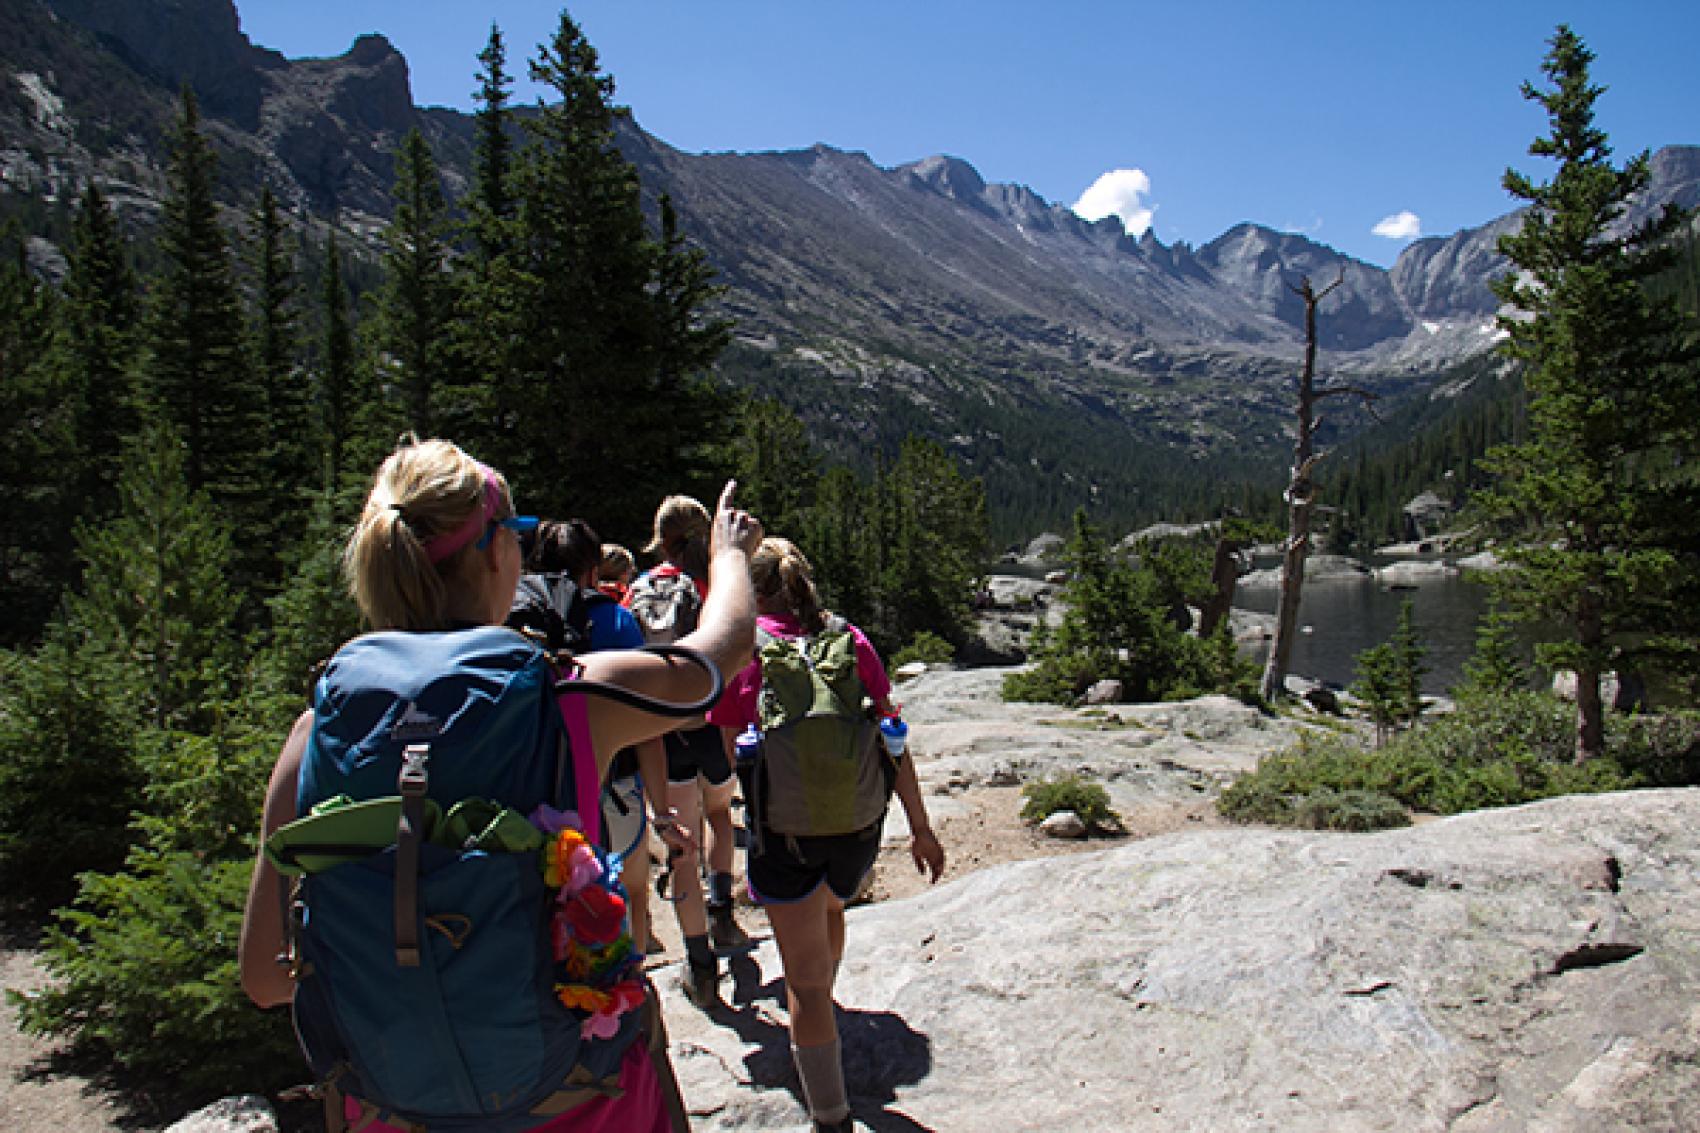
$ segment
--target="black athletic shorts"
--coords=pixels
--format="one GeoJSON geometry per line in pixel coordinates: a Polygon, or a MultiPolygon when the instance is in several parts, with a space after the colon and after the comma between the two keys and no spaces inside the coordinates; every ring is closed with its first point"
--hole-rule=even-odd
{"type": "Polygon", "coordinates": [[[732,778],[732,769],[724,748],[720,728],[710,725],[694,729],[669,733],[665,737],[669,783],[685,784],[695,782],[699,775],[713,786],[720,786],[732,778]]]}
{"type": "Polygon", "coordinates": [[[757,904],[790,903],[809,897],[824,881],[841,901],[850,902],[877,858],[883,827],[883,818],[866,829],[854,834],[793,838],[763,830],[758,852],[752,848],[747,865],[747,885],[757,904]]]}

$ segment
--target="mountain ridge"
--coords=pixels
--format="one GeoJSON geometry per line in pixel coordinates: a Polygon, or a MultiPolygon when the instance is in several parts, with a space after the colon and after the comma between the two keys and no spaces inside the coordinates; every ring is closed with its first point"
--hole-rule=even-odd
{"type": "MultiPolygon", "coordinates": [[[[1018,184],[988,183],[969,162],[943,153],[885,169],[864,154],[821,144],[793,151],[686,153],[645,132],[628,112],[618,120],[617,143],[637,168],[651,209],[664,192],[729,289],[723,305],[739,332],[719,371],[725,379],[786,401],[828,450],[864,460],[914,430],[944,441],[995,489],[1062,469],[1053,504],[1065,512],[1108,494],[1136,493],[1144,479],[1257,464],[1274,469],[1285,457],[1291,380],[1303,348],[1303,308],[1290,286],[1303,274],[1320,287],[1340,281],[1318,310],[1324,367],[1391,401],[1427,393],[1448,367],[1493,345],[1495,302],[1486,284],[1505,268],[1495,243],[1517,214],[1409,245],[1389,269],[1362,262],[1304,236],[1243,222],[1199,247],[1128,235],[1115,217],[1092,222],[1018,184]]],[[[167,135],[176,82],[188,82],[202,99],[233,205],[265,182],[306,224],[334,224],[372,251],[389,211],[395,147],[412,126],[430,142],[452,198],[469,184],[473,118],[457,110],[413,105],[407,61],[381,34],[362,35],[339,57],[293,60],[247,41],[231,0],[0,0],[0,19],[21,33],[52,39],[47,20],[78,28],[37,53],[0,47],[1,188],[15,194],[63,198],[91,174],[144,228],[161,195],[160,139],[167,135]],[[70,62],[114,77],[132,106],[104,106],[96,89],[63,82],[70,62]],[[43,126],[43,103],[60,98],[69,127],[43,126]]],[[[1670,147],[1658,153],[1648,203],[1700,204],[1700,148],[1670,147]]],[[[1338,438],[1362,423],[1348,414],[1330,423],[1338,438]]]]}

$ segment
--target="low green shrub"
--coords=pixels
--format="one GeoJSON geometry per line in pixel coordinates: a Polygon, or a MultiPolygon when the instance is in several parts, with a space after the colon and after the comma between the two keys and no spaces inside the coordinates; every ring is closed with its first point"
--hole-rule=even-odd
{"type": "Polygon", "coordinates": [[[894,668],[917,661],[929,664],[947,664],[954,660],[954,649],[945,639],[929,631],[921,630],[907,645],[892,656],[890,665],[894,668]]]}
{"type": "Polygon", "coordinates": [[[1402,827],[1410,825],[1409,811],[1399,801],[1380,792],[1354,789],[1342,791],[1325,790],[1314,792],[1299,802],[1293,814],[1297,824],[1310,829],[1361,832],[1402,827]]]}
{"type": "Polygon", "coordinates": [[[1606,754],[1579,765],[1574,762],[1574,707],[1541,692],[1503,692],[1460,699],[1457,711],[1397,735],[1385,746],[1371,751],[1339,734],[1306,733],[1291,749],[1262,759],[1257,769],[1226,788],[1218,802],[1219,812],[1234,821],[1349,829],[1381,828],[1367,824],[1393,804],[1405,809],[1445,814],[1518,804],[1561,795],[1700,783],[1700,714],[1687,712],[1648,716],[1607,716],[1606,754]]]}
{"type": "Polygon", "coordinates": [[[1090,830],[1101,831],[1121,829],[1121,818],[1111,807],[1108,792],[1099,784],[1088,781],[1078,775],[1068,774],[1027,784],[1023,788],[1024,803],[1021,813],[1022,819],[1030,824],[1038,824],[1053,814],[1064,811],[1073,811],[1090,830]]]}
{"type": "Polygon", "coordinates": [[[1003,680],[1002,694],[1005,701],[1073,705],[1095,679],[1095,668],[1090,661],[1075,657],[1048,657],[1029,667],[1008,673],[1003,680]]]}

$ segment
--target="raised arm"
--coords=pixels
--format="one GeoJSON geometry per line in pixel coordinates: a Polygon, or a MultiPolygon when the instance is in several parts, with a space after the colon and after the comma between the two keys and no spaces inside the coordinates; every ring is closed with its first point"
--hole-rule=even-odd
{"type": "MultiPolygon", "coordinates": [[[[679,642],[700,651],[729,678],[749,662],[754,646],[755,604],[749,573],[749,557],[763,537],[761,522],[734,506],[735,481],[728,481],[721,495],[711,524],[709,592],[695,630],[679,642]]],[[[710,687],[707,676],[695,665],[636,651],[591,653],[582,658],[586,678],[622,685],[649,696],[672,701],[690,701],[705,695],[710,687]]],[[[639,711],[606,698],[587,698],[590,726],[600,768],[604,769],[615,751],[672,730],[679,722],[639,711]]]]}

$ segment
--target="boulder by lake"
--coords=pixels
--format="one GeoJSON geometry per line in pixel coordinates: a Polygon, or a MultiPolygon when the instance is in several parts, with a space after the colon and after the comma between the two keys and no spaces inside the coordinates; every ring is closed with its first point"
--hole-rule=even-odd
{"type": "MultiPolygon", "coordinates": [[[[1371,577],[1371,569],[1355,558],[1337,555],[1311,554],[1305,560],[1305,584],[1319,582],[1364,581],[1371,577]]],[[[1278,567],[1256,570],[1243,575],[1238,579],[1238,587],[1248,589],[1279,588],[1282,570],[1278,567]]]]}
{"type": "Polygon", "coordinates": [[[1400,586],[1415,585],[1436,580],[1454,578],[1461,573],[1458,567],[1439,560],[1414,560],[1396,562],[1374,569],[1373,576],[1376,581],[1384,585],[1400,586]]]}

